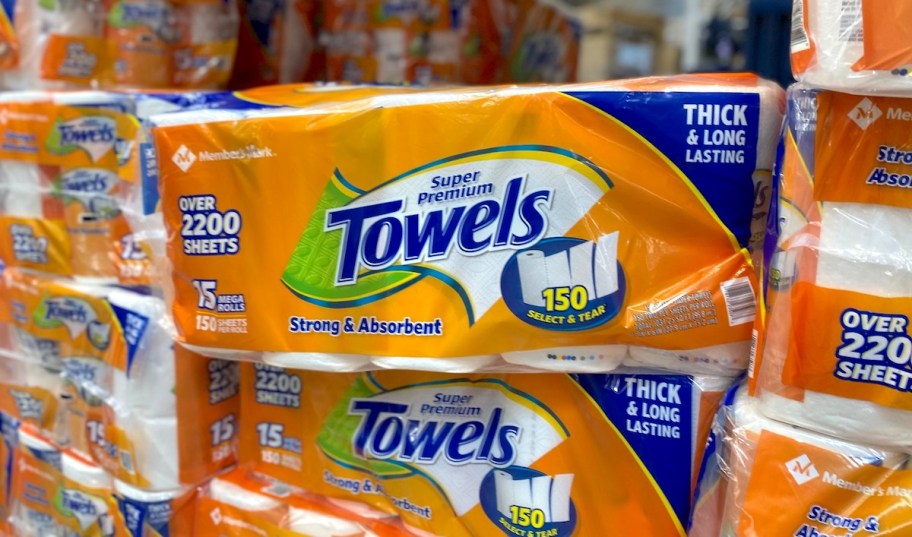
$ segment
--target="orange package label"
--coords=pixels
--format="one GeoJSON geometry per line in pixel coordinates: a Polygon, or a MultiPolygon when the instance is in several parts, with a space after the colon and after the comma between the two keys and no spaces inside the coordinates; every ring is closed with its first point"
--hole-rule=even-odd
{"type": "Polygon", "coordinates": [[[877,97],[863,97],[832,92],[821,92],[818,96],[819,107],[816,151],[815,198],[822,201],[880,204],[908,208],[912,208],[912,140],[909,136],[909,127],[912,120],[912,108],[908,99],[877,97]]]}
{"type": "Polygon", "coordinates": [[[627,344],[679,350],[749,340],[757,282],[745,246],[750,236],[759,146],[772,147],[773,132],[760,132],[758,121],[775,118],[779,93],[746,89],[757,81],[743,80],[745,93],[673,92],[658,101],[654,91],[616,91],[599,86],[568,87],[566,92],[472,93],[453,100],[445,92],[429,92],[416,99],[386,95],[297,114],[247,118],[238,122],[164,125],[155,129],[161,174],[162,208],[169,234],[175,296],[173,311],[181,341],[190,345],[267,352],[314,352],[388,356],[464,357],[553,348],[627,344]],[[626,103],[639,100],[672,119],[657,123],[626,103]],[[467,119],[466,129],[451,130],[455,118],[467,119]],[[505,120],[494,127],[485,118],[492,112],[505,120]]]}
{"type": "Polygon", "coordinates": [[[30,269],[46,273],[66,276],[72,274],[71,257],[71,246],[65,223],[62,219],[19,218],[0,215],[0,258],[4,259],[11,266],[30,269]]]}
{"type": "Polygon", "coordinates": [[[48,36],[48,40],[41,61],[41,78],[45,80],[59,80],[82,86],[88,86],[102,74],[105,48],[103,39],[84,36],[72,36],[52,33],[48,36]]]}
{"type": "Polygon", "coordinates": [[[656,375],[589,375],[579,378],[562,375],[455,376],[406,372],[382,372],[363,374],[315,373],[244,364],[243,411],[250,418],[241,434],[241,464],[325,496],[359,501],[401,516],[406,525],[444,536],[489,535],[603,535],[621,521],[637,536],[684,535],[683,525],[692,495],[695,460],[699,457],[711,417],[727,381],[698,381],[689,377],[656,375]],[[598,458],[587,457],[595,445],[601,454],[598,458]]]}
{"type": "Polygon", "coordinates": [[[907,533],[910,516],[909,500],[912,495],[912,471],[887,468],[867,463],[861,459],[764,431],[760,438],[737,534],[743,537],[787,536],[805,537],[873,535],[898,537],[907,533]]]}
{"type": "Polygon", "coordinates": [[[806,282],[798,282],[791,290],[791,299],[793,306],[790,343],[782,379],[785,384],[806,389],[854,399],[866,400],[886,406],[912,411],[912,403],[906,395],[912,391],[912,339],[909,327],[909,301],[905,298],[882,298],[850,291],[822,288],[806,282]],[[806,319],[815,319],[809,324],[806,319]]]}

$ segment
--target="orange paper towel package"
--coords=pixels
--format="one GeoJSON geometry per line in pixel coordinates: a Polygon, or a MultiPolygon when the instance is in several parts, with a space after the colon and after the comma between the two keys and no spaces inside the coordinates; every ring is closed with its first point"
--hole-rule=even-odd
{"type": "Polygon", "coordinates": [[[9,268],[4,274],[16,316],[14,327],[21,340],[48,342],[56,349],[57,370],[27,358],[16,362],[26,368],[25,381],[4,379],[2,402],[15,405],[10,413],[6,403],[1,410],[44,429],[82,456],[89,458],[126,485],[154,491],[170,491],[199,483],[235,461],[238,408],[238,364],[201,357],[173,344],[162,300],[123,289],[89,286],[27,276],[9,268]]]}
{"type": "Polygon", "coordinates": [[[459,536],[478,535],[603,535],[621,523],[638,536],[684,535],[695,476],[713,415],[730,381],[724,378],[696,377],[632,370],[617,375],[478,375],[464,376],[398,371],[342,374],[288,370],[260,364],[242,364],[242,397],[241,466],[331,498],[359,501],[400,516],[407,527],[421,535],[459,536]]]}
{"type": "Polygon", "coordinates": [[[456,373],[506,367],[515,370],[608,371],[625,362],[705,373],[735,373],[746,366],[757,285],[749,253],[756,178],[772,168],[784,97],[779,89],[748,74],[637,80],[550,88],[506,88],[379,94],[342,102],[324,101],[295,110],[201,111],[154,116],[160,174],[161,205],[169,240],[173,309],[179,341],[195,350],[213,355],[260,360],[281,366],[337,370],[404,367],[456,373]]]}
{"type": "Polygon", "coordinates": [[[764,333],[753,372],[755,393],[759,393],[766,414],[803,427],[848,440],[903,447],[912,446],[912,412],[910,359],[912,348],[909,329],[912,246],[905,231],[912,222],[912,156],[912,142],[907,125],[909,99],[859,96],[796,87],[790,91],[789,110],[769,241],[769,281],[764,298],[765,312],[757,332],[764,333]]]}
{"type": "Polygon", "coordinates": [[[788,425],[766,417],[759,412],[758,401],[748,396],[746,388],[728,395],[713,427],[713,440],[704,466],[689,536],[694,537],[762,537],[776,535],[792,535],[802,537],[833,535],[905,535],[912,514],[908,501],[912,472],[908,468],[908,454],[895,450],[844,441],[788,425]]]}
{"type": "Polygon", "coordinates": [[[140,134],[136,120],[131,114],[132,103],[127,96],[98,92],[57,93],[19,92],[5,94],[0,105],[0,113],[5,119],[0,157],[0,221],[3,231],[0,235],[0,255],[7,265],[97,283],[120,283],[128,285],[148,285],[154,279],[149,247],[134,237],[118,201],[125,184],[137,180],[139,167],[135,141],[140,134]]]}

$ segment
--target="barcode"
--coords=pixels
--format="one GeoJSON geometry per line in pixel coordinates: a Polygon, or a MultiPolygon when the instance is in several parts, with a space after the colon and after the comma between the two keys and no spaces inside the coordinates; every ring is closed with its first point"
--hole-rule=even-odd
{"type": "Polygon", "coordinates": [[[861,0],[842,0],[840,13],[839,30],[839,40],[848,43],[860,43],[864,41],[864,36],[862,18],[861,0]]]}
{"type": "Polygon", "coordinates": [[[263,489],[264,491],[273,495],[277,497],[283,498],[289,496],[293,492],[293,488],[285,484],[278,482],[273,482],[270,486],[263,489]]]}
{"type": "Polygon", "coordinates": [[[802,51],[810,48],[810,43],[809,38],[805,29],[804,6],[804,0],[793,0],[792,24],[791,31],[791,50],[793,53],[802,51]]]}
{"type": "Polygon", "coordinates": [[[132,457],[130,453],[126,451],[121,451],[120,454],[121,465],[127,472],[131,474],[135,472],[133,464],[132,457]]]}
{"type": "Polygon", "coordinates": [[[720,287],[724,298],[729,319],[730,326],[734,326],[754,321],[756,312],[756,299],[749,279],[745,277],[723,282],[720,287]]]}

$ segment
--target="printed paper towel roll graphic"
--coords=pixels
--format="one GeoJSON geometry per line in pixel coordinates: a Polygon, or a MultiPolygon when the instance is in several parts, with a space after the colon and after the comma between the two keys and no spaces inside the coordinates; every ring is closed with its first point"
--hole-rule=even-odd
{"type": "Polygon", "coordinates": [[[545,523],[555,523],[566,522],[570,520],[570,492],[574,474],[560,474],[553,477],[545,475],[524,479],[516,480],[508,473],[504,471],[496,471],[494,475],[495,483],[495,491],[498,511],[508,518],[512,517],[511,507],[515,506],[526,507],[543,512],[545,523]]]}
{"type": "Polygon", "coordinates": [[[551,499],[551,485],[552,479],[548,476],[537,476],[530,480],[531,488],[532,508],[541,510],[544,514],[545,523],[551,522],[551,511],[550,507],[551,499]]]}
{"type": "Polygon", "coordinates": [[[532,250],[521,253],[517,258],[523,301],[527,304],[539,307],[545,307],[543,291],[550,288],[557,288],[581,286],[587,290],[589,298],[602,298],[618,291],[617,252],[619,233],[615,232],[600,237],[597,243],[587,242],[548,256],[538,250],[532,250]]]}
{"type": "Polygon", "coordinates": [[[494,474],[495,482],[495,491],[498,511],[505,516],[512,517],[510,506],[514,505],[513,492],[513,479],[511,475],[506,472],[498,469],[494,474]]]}

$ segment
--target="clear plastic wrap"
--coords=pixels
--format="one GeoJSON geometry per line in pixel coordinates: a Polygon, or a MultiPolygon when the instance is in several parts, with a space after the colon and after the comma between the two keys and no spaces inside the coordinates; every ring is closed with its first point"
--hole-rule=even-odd
{"type": "Polygon", "coordinates": [[[873,0],[794,0],[791,45],[792,65],[796,78],[807,84],[826,89],[866,94],[881,94],[912,95],[912,4],[904,0],[881,2],[873,0]]]}
{"type": "Polygon", "coordinates": [[[203,491],[198,503],[196,535],[203,537],[253,537],[265,531],[270,535],[320,537],[403,537],[414,535],[404,528],[398,518],[356,502],[348,502],[344,505],[266,476],[238,469],[213,479],[203,491]]]}
{"type": "Polygon", "coordinates": [[[3,275],[11,292],[10,300],[17,315],[13,322],[14,328],[34,341],[42,341],[57,354],[60,370],[52,370],[23,351],[1,360],[0,365],[18,373],[4,377],[0,410],[43,429],[57,442],[90,459],[124,483],[141,489],[161,491],[195,485],[234,462],[239,405],[238,364],[200,357],[172,343],[172,330],[161,299],[118,288],[94,287],[26,276],[10,268],[3,275]]]}
{"type": "Polygon", "coordinates": [[[199,111],[153,117],[179,342],[205,354],[315,369],[411,368],[454,372],[545,369],[569,372],[606,372],[625,361],[698,373],[735,374],[746,367],[757,285],[747,249],[752,238],[757,172],[772,169],[783,103],[781,90],[748,74],[649,79],[560,87],[378,93],[355,100],[326,98],[295,110],[199,111]],[[660,350],[629,352],[628,347],[660,350]]]}
{"type": "Polygon", "coordinates": [[[912,247],[906,231],[912,223],[911,158],[912,143],[907,125],[909,101],[901,98],[863,97],[795,86],[790,90],[789,109],[770,228],[765,299],[766,314],[758,327],[759,348],[753,373],[754,387],[763,402],[762,409],[768,416],[848,440],[890,446],[912,447],[912,401],[910,393],[912,343],[908,327],[909,306],[912,295],[912,247]]]}
{"type": "Polygon", "coordinates": [[[129,182],[137,180],[139,157],[135,150],[138,132],[133,114],[133,101],[129,96],[100,92],[51,93],[25,92],[4,94],[0,104],[0,114],[4,119],[4,143],[0,153],[0,220],[3,230],[0,240],[0,256],[8,266],[74,278],[82,282],[149,286],[156,278],[149,247],[135,238],[118,200],[129,182]]]}
{"type": "Polygon", "coordinates": [[[907,498],[912,472],[907,469],[908,453],[852,443],[791,426],[765,417],[759,412],[759,401],[749,396],[745,387],[730,392],[713,425],[712,440],[704,462],[689,533],[690,537],[763,537],[775,535],[794,535],[804,537],[830,535],[903,535],[907,529],[910,512],[907,498]]]}
{"type": "Polygon", "coordinates": [[[620,523],[640,537],[681,534],[688,515],[698,466],[713,415],[731,379],[687,376],[632,369],[613,375],[509,374],[456,376],[434,373],[390,371],[350,374],[288,370],[260,364],[243,364],[240,466],[338,500],[366,502],[378,510],[400,516],[409,529],[419,535],[460,536],[543,531],[555,536],[608,534],[620,523]]]}
{"type": "Polygon", "coordinates": [[[8,4],[13,6],[12,35],[8,36],[11,53],[0,64],[0,84],[8,89],[30,89],[42,87],[52,89],[89,87],[170,88],[200,89],[225,87],[231,72],[238,36],[238,8],[233,0],[18,0],[8,4]]]}

